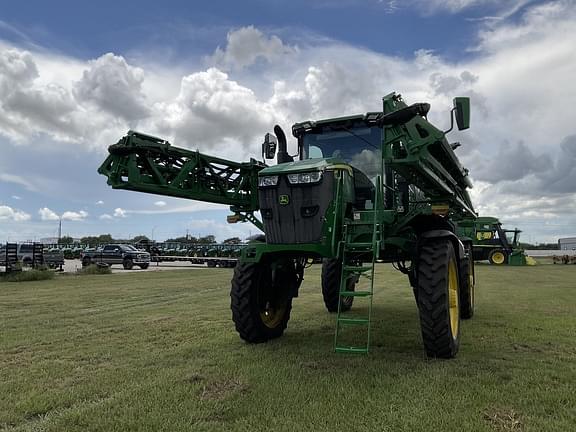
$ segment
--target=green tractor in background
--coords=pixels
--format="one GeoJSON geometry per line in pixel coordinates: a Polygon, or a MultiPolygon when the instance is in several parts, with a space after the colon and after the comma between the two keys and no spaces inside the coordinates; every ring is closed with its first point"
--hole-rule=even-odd
{"type": "Polygon", "coordinates": [[[469,128],[469,98],[455,98],[451,113],[452,127],[447,131],[438,130],[426,118],[431,105],[424,103],[407,105],[398,94],[392,93],[383,98],[383,111],[347,117],[297,123],[291,129],[297,141],[296,156],[288,155],[286,135],[278,125],[274,129],[275,135],[267,134],[262,149],[263,161],[235,162],[176,147],[162,139],[131,131],[109,150],[110,154],[99,169],[113,188],[166,195],[229,205],[232,213],[227,220],[232,223],[249,221],[265,232],[244,248],[231,282],[231,301],[232,317],[240,337],[249,343],[260,343],[281,336],[287,327],[294,298],[298,295],[305,271],[313,260],[322,259],[322,292],[326,310],[336,313],[335,352],[364,353],[369,352],[375,265],[379,262],[392,263],[409,278],[418,307],[425,351],[429,357],[452,358],[458,351],[461,333],[460,320],[473,317],[474,309],[474,265],[471,240],[459,238],[453,221],[476,217],[467,189],[471,187],[467,170],[463,168],[446,136],[456,122],[460,131],[469,128]],[[356,313],[349,312],[354,302],[366,302],[356,313]],[[267,166],[264,160],[273,158],[277,154],[277,165],[267,166]]]}
{"type": "Polygon", "coordinates": [[[524,251],[520,246],[519,241],[521,230],[516,229],[512,230],[508,229],[503,229],[500,221],[494,217],[478,217],[474,219],[466,219],[458,222],[458,231],[460,236],[471,238],[473,242],[473,255],[475,261],[482,261],[487,260],[493,265],[509,265],[518,266],[535,264],[534,259],[526,255],[524,251]]]}

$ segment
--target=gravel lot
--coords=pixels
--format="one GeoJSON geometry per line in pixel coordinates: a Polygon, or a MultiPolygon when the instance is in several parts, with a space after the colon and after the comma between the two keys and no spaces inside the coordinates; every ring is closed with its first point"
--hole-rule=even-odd
{"type": "MultiPolygon", "coordinates": [[[[136,266],[131,270],[124,270],[121,265],[116,265],[112,266],[112,272],[115,273],[147,272],[154,271],[175,270],[188,269],[197,269],[208,268],[204,265],[198,265],[183,261],[181,262],[176,262],[150,263],[149,269],[143,270],[136,266]]],[[[65,260],[64,271],[67,272],[75,272],[83,267],[80,260],[65,260]]]]}

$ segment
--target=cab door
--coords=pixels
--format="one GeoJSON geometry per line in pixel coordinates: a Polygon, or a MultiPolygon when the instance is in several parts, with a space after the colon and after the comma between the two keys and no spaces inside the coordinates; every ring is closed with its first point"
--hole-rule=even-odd
{"type": "Polygon", "coordinates": [[[122,256],[121,251],[119,246],[113,245],[108,245],[103,248],[102,255],[103,261],[109,264],[122,264],[122,256]]]}

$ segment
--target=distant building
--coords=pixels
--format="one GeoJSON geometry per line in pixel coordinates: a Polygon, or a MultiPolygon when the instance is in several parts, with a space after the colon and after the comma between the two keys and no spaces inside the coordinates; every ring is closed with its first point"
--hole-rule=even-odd
{"type": "Polygon", "coordinates": [[[558,240],[559,249],[562,250],[576,250],[576,237],[571,237],[569,238],[562,238],[558,240]]]}

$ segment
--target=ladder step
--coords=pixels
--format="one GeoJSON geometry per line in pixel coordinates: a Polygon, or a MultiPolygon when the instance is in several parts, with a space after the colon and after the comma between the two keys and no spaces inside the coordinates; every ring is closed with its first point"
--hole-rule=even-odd
{"type": "Polygon", "coordinates": [[[338,318],[338,323],[346,325],[365,325],[369,324],[369,319],[365,318],[338,318]]]}
{"type": "Polygon", "coordinates": [[[368,226],[372,226],[376,223],[375,222],[374,220],[354,220],[356,221],[351,221],[347,223],[348,225],[361,226],[363,225],[368,226]]]}
{"type": "Polygon", "coordinates": [[[373,269],[373,266],[344,266],[344,271],[353,272],[365,272],[369,271],[373,269]]]}
{"type": "Polygon", "coordinates": [[[355,243],[347,243],[345,244],[346,248],[350,250],[363,249],[367,249],[372,250],[373,245],[370,241],[370,243],[366,242],[359,242],[355,243]]]}
{"type": "Polygon", "coordinates": [[[367,297],[372,296],[372,292],[370,291],[340,291],[340,296],[345,297],[367,297]]]}
{"type": "Polygon", "coordinates": [[[335,352],[338,353],[360,353],[365,354],[363,353],[368,353],[368,347],[335,347],[335,352]]]}

